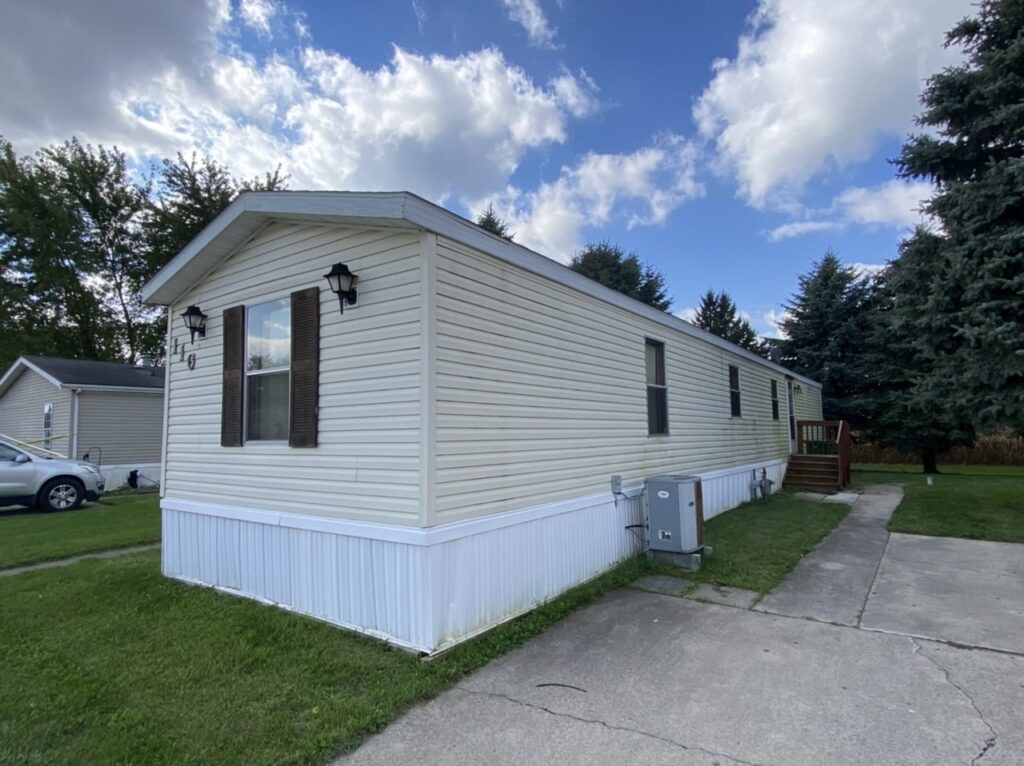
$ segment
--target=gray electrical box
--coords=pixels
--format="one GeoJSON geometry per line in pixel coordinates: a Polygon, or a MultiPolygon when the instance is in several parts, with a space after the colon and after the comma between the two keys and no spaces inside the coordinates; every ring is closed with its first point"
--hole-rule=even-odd
{"type": "Polygon", "coordinates": [[[703,548],[703,515],[700,478],[696,476],[678,475],[663,475],[647,478],[645,495],[648,514],[649,534],[649,546],[651,550],[686,554],[698,552],[703,548]]]}

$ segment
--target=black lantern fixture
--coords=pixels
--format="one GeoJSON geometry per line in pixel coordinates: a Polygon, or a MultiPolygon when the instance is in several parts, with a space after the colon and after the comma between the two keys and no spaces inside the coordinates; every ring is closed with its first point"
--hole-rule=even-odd
{"type": "Polygon", "coordinates": [[[186,328],[190,331],[190,342],[193,343],[197,334],[204,339],[206,332],[206,323],[207,317],[198,306],[190,305],[182,315],[186,328]]]}
{"type": "Polygon", "coordinates": [[[340,311],[343,315],[346,303],[350,305],[355,304],[358,295],[354,286],[358,276],[353,274],[344,263],[337,263],[332,266],[331,271],[324,275],[328,282],[332,291],[339,296],[340,311]]]}

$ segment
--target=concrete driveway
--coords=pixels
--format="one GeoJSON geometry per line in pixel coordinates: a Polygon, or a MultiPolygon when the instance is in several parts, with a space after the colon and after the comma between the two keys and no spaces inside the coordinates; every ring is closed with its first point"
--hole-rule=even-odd
{"type": "MultiPolygon", "coordinates": [[[[462,681],[456,688],[417,708],[344,760],[348,764],[731,764],[1024,764],[1024,546],[887,534],[883,529],[899,498],[898,491],[879,487],[858,498],[849,516],[778,588],[750,609],[631,589],[615,592],[462,681]]],[[[722,592],[722,601],[745,603],[735,592],[722,592]]]]}

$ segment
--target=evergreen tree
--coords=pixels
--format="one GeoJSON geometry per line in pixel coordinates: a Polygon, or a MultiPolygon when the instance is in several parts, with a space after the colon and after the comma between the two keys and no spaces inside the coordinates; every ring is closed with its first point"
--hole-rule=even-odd
{"type": "Polygon", "coordinates": [[[487,208],[483,213],[479,215],[475,224],[492,233],[509,241],[513,241],[515,234],[509,232],[507,223],[496,214],[491,204],[487,208]]]}
{"type": "Polygon", "coordinates": [[[709,289],[702,297],[693,324],[741,347],[759,353],[763,351],[756,333],[746,318],[739,316],[733,299],[724,291],[717,293],[709,289]]]}
{"type": "Polygon", "coordinates": [[[946,69],[930,78],[922,97],[924,109],[917,122],[928,131],[908,139],[897,162],[901,177],[929,179],[937,191],[924,208],[941,223],[941,234],[918,231],[903,252],[926,253],[928,280],[914,280],[906,289],[927,289],[925,297],[911,297],[921,305],[908,330],[929,347],[938,380],[955,381],[951,395],[957,398],[961,410],[975,413],[976,425],[1010,424],[1024,430],[1024,109],[1024,5],[1018,0],[981,0],[977,17],[963,20],[947,35],[947,45],[963,47],[966,63],[946,69]]]}
{"type": "Polygon", "coordinates": [[[780,324],[787,336],[782,345],[783,362],[791,369],[821,382],[823,387],[823,409],[826,419],[845,419],[857,426],[864,425],[866,418],[864,397],[872,375],[865,362],[873,320],[872,314],[877,304],[877,292],[872,280],[858,276],[852,268],[843,266],[837,255],[830,250],[807,273],[799,278],[799,291],[786,306],[789,316],[780,324]]]}
{"type": "Polygon", "coordinates": [[[921,231],[901,245],[900,259],[891,264],[879,281],[876,309],[873,313],[868,346],[861,363],[871,373],[858,399],[862,413],[868,418],[867,431],[877,443],[919,453],[924,473],[937,473],[937,456],[954,446],[972,444],[975,435],[971,414],[957,393],[958,381],[942,373],[936,362],[936,350],[952,338],[944,326],[937,326],[928,331],[928,342],[922,342],[922,318],[934,314],[928,304],[931,299],[932,283],[946,278],[934,268],[937,252],[941,247],[940,237],[925,231],[921,231]]]}
{"type": "Polygon", "coordinates": [[[641,264],[638,255],[634,252],[627,255],[618,245],[613,245],[607,242],[590,244],[574,256],[570,264],[573,270],[624,294],[642,301],[660,310],[668,310],[672,300],[666,296],[664,276],[648,264],[641,264]]]}

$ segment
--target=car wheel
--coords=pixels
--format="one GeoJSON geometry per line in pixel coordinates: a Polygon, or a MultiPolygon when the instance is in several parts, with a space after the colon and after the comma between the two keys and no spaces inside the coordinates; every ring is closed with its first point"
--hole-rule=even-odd
{"type": "Polygon", "coordinates": [[[78,480],[70,478],[58,478],[45,483],[39,494],[39,505],[46,511],[55,511],[74,510],[81,506],[84,499],[84,487],[78,480]]]}

